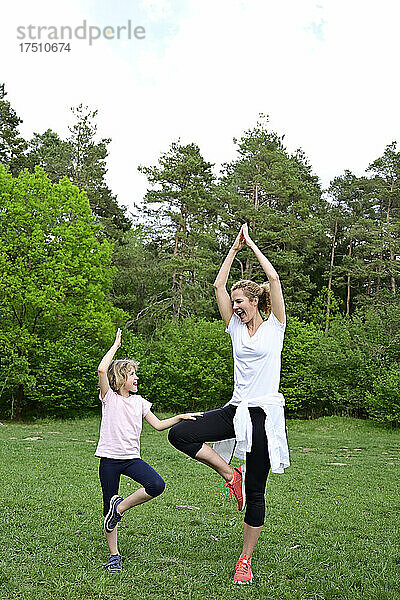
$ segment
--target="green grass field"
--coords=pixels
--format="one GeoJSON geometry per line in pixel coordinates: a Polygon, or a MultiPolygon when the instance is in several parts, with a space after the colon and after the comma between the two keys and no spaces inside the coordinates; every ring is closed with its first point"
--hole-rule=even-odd
{"type": "MultiPolygon", "coordinates": [[[[399,432],[380,429],[367,422],[344,418],[332,417],[312,421],[289,421],[288,426],[292,465],[284,475],[270,475],[267,490],[267,519],[253,559],[255,582],[250,586],[235,586],[231,583],[235,564],[241,548],[243,515],[237,512],[236,503],[225,501],[220,491],[220,479],[212,471],[179,453],[168,444],[166,432],[159,433],[145,425],[142,437],[142,456],[166,479],[166,490],[162,496],[127,513],[119,527],[120,550],[123,556],[123,571],[117,575],[104,572],[101,565],[108,555],[102,528],[101,495],[94,452],[100,419],[37,422],[33,424],[3,424],[0,428],[1,458],[1,511],[0,598],[109,600],[156,599],[300,599],[399,600],[399,544],[399,432]],[[180,505],[197,508],[176,508],[180,505]]],[[[123,477],[120,491],[123,496],[131,493],[136,484],[123,477]]]]}

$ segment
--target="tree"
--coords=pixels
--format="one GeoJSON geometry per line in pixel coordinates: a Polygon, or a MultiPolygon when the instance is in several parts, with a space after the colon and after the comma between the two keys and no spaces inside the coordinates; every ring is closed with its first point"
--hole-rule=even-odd
{"type": "Polygon", "coordinates": [[[80,189],[84,189],[87,193],[93,213],[101,218],[104,225],[105,230],[111,238],[120,239],[124,232],[130,229],[131,224],[125,213],[127,207],[120,207],[115,197],[106,183],[105,178],[107,172],[106,161],[110,139],[102,138],[99,142],[95,142],[97,127],[95,120],[98,110],[91,111],[81,104],[77,107],[71,109],[76,121],[69,129],[70,135],[67,141],[71,149],[71,179],[80,189]]]}
{"type": "Polygon", "coordinates": [[[340,299],[336,298],[331,288],[325,287],[322,288],[314,299],[309,309],[309,317],[312,322],[327,332],[329,327],[329,324],[340,312],[342,302],[340,299]]]}
{"type": "MultiPolygon", "coordinates": [[[[396,151],[397,144],[394,142],[387,146],[382,157],[377,159],[370,164],[367,170],[374,174],[375,193],[379,203],[379,214],[381,229],[381,254],[382,268],[384,269],[383,276],[385,275],[385,271],[390,280],[390,286],[394,295],[396,292],[396,280],[398,281],[400,277],[400,268],[398,259],[400,255],[400,152],[396,151]]],[[[379,282],[379,290],[381,276],[379,282]]]]}
{"type": "Polygon", "coordinates": [[[0,164],[7,165],[12,175],[17,175],[26,164],[25,152],[27,147],[27,143],[20,135],[18,129],[22,121],[11,106],[10,102],[4,99],[7,94],[5,90],[5,84],[0,84],[0,164]]]}
{"type": "Polygon", "coordinates": [[[72,148],[70,144],[60,138],[56,132],[49,129],[42,134],[35,133],[29,144],[29,151],[27,158],[30,170],[33,172],[36,166],[42,167],[50,179],[52,183],[57,183],[65,176],[72,180],[72,148]]]}
{"type": "Polygon", "coordinates": [[[161,155],[158,165],[150,167],[141,166],[138,170],[146,175],[151,186],[145,195],[143,212],[153,233],[148,242],[149,247],[158,246],[158,267],[160,277],[164,279],[164,292],[160,297],[152,299],[151,306],[170,310],[173,316],[179,320],[184,316],[214,314],[213,294],[211,284],[219,258],[215,259],[217,246],[216,239],[216,225],[219,213],[219,208],[214,195],[214,177],[212,171],[212,165],[204,160],[197,145],[193,144],[183,145],[175,141],[167,152],[161,155]]]}
{"type": "MultiPolygon", "coordinates": [[[[286,298],[290,305],[292,314],[305,315],[306,305],[315,286],[309,258],[318,253],[319,239],[323,239],[323,231],[317,208],[321,201],[321,192],[317,177],[312,174],[310,165],[301,149],[290,156],[283,145],[284,137],[268,129],[268,119],[262,116],[254,128],[245,132],[240,140],[234,140],[237,145],[238,158],[225,165],[219,193],[227,211],[223,219],[226,224],[227,241],[232,239],[242,222],[248,222],[252,236],[274,265],[281,277],[286,298]]],[[[239,267],[234,274],[239,278],[264,278],[263,274],[250,252],[244,262],[236,261],[239,267]]]]}
{"type": "MultiPolygon", "coordinates": [[[[15,393],[15,416],[22,417],[27,407],[27,397],[35,397],[34,391],[44,385],[44,379],[53,377],[45,368],[50,357],[54,359],[58,345],[73,347],[79,339],[85,339],[86,354],[90,347],[99,356],[98,343],[112,335],[113,319],[121,319],[124,313],[113,308],[107,299],[113,273],[110,269],[111,247],[107,241],[101,241],[101,228],[91,212],[87,196],[66,178],[53,185],[40,167],[36,167],[34,175],[24,170],[15,180],[0,167],[0,347],[2,355],[9,361],[15,393]],[[15,380],[15,366],[18,362],[21,373],[19,380],[15,380]],[[30,376],[31,390],[25,386],[30,376]]],[[[14,390],[7,382],[6,389],[9,398],[14,394],[14,390]]],[[[39,404],[44,400],[39,395],[36,399],[39,404]]]]}
{"type": "Polygon", "coordinates": [[[137,225],[126,233],[119,244],[114,249],[113,261],[116,271],[113,281],[112,298],[114,305],[122,309],[130,316],[129,327],[132,331],[146,334],[154,330],[160,325],[159,320],[163,321],[171,306],[170,294],[168,288],[168,283],[165,279],[164,270],[160,268],[160,261],[166,261],[163,251],[156,242],[151,243],[152,232],[144,225],[137,225]]]}
{"type": "Polygon", "coordinates": [[[108,155],[108,146],[111,140],[103,138],[96,142],[97,126],[95,121],[97,114],[97,110],[92,111],[81,104],[77,107],[71,108],[75,121],[69,128],[70,134],[66,140],[62,140],[56,133],[49,129],[42,134],[35,133],[29,144],[28,162],[30,169],[34,171],[35,166],[39,165],[45,170],[52,182],[56,183],[66,176],[82,190],[86,191],[93,213],[102,220],[104,230],[109,237],[114,240],[120,240],[123,235],[131,226],[130,220],[126,215],[126,207],[120,206],[107,184],[105,179],[107,172],[106,160],[108,155]]]}
{"type": "MultiPolygon", "coordinates": [[[[371,283],[375,276],[376,264],[374,257],[376,251],[375,228],[375,202],[370,193],[370,181],[364,177],[357,177],[347,169],[343,175],[335,178],[331,183],[328,191],[330,199],[329,208],[327,212],[327,221],[332,229],[334,223],[334,233],[332,237],[332,244],[331,259],[329,269],[328,289],[332,289],[333,278],[335,286],[343,291],[347,316],[351,311],[353,296],[355,300],[358,294],[371,293],[371,283]]],[[[327,314],[329,314],[329,295],[328,297],[327,314]]]]}

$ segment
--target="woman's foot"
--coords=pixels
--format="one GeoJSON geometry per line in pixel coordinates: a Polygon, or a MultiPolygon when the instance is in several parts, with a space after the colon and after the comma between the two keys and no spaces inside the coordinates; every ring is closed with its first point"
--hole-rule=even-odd
{"type": "Polygon", "coordinates": [[[107,533],[111,533],[115,528],[120,520],[121,520],[122,516],[117,509],[118,505],[122,502],[123,498],[117,495],[115,495],[111,498],[110,503],[109,510],[104,520],[104,528],[107,533]]]}
{"type": "Polygon", "coordinates": [[[248,584],[252,582],[253,576],[251,568],[251,559],[249,559],[245,556],[241,556],[236,565],[236,571],[233,580],[234,583],[241,584],[248,584]]]}
{"type": "Polygon", "coordinates": [[[241,465],[241,467],[237,467],[233,469],[234,476],[232,482],[227,482],[222,486],[225,490],[225,494],[228,489],[229,493],[234,495],[238,503],[238,510],[242,512],[245,507],[246,503],[245,482],[245,465],[241,465]]]}

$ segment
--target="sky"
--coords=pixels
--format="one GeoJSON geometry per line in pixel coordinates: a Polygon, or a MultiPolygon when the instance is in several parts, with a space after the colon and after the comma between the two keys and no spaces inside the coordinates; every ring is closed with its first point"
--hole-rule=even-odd
{"type": "Polygon", "coordinates": [[[139,165],[155,165],[161,153],[166,152],[173,141],[198,144],[205,159],[215,164],[216,173],[222,164],[235,158],[234,139],[256,125],[259,113],[268,115],[271,129],[284,136],[289,152],[302,148],[324,187],[346,168],[361,176],[370,163],[382,154],[387,144],[400,139],[400,127],[398,62],[400,46],[398,31],[400,6],[397,0],[234,0],[74,0],[62,3],[46,0],[16,0],[8,4],[0,25],[0,81],[5,83],[9,101],[22,119],[21,132],[27,139],[50,128],[65,137],[72,120],[70,108],[81,103],[97,110],[98,136],[110,138],[107,179],[120,203],[131,209],[141,202],[147,188],[147,179],[136,170],[139,165]],[[120,30],[120,39],[71,39],[69,52],[21,52],[21,43],[36,41],[45,44],[50,30],[42,29],[42,40],[28,39],[28,26],[50,27],[82,27],[115,28],[128,25],[128,19],[143,39],[128,39],[126,30],[120,30]]]}

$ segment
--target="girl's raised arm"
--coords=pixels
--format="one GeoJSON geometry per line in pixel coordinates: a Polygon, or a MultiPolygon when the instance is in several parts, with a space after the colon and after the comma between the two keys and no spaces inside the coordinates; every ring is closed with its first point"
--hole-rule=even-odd
{"type": "Polygon", "coordinates": [[[108,351],[104,356],[98,366],[98,374],[101,397],[104,398],[109,388],[109,383],[107,375],[107,370],[113,359],[114,355],[121,344],[121,329],[118,329],[116,335],[114,343],[108,351]]]}
{"type": "Polygon", "coordinates": [[[231,299],[226,289],[226,284],[233,261],[238,251],[243,248],[245,241],[243,234],[243,225],[239,232],[220,269],[213,285],[215,292],[219,311],[224,322],[228,326],[233,313],[231,299]]]}
{"type": "Polygon", "coordinates": [[[281,323],[285,323],[285,308],[281,286],[278,274],[268,259],[264,255],[250,237],[247,224],[244,224],[242,228],[244,240],[247,246],[253,251],[257,258],[267,277],[270,284],[270,290],[271,310],[275,316],[281,323]]]}

